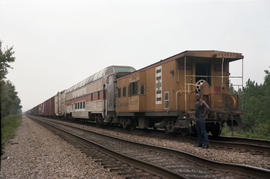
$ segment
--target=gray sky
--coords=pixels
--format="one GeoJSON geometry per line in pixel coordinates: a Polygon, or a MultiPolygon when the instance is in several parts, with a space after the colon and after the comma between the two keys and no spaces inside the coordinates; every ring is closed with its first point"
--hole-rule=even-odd
{"type": "MultiPolygon", "coordinates": [[[[56,94],[56,92],[68,88],[92,74],[110,65],[129,65],[138,69],[168,57],[186,50],[221,50],[244,53],[244,73],[245,81],[249,78],[260,83],[264,80],[264,70],[270,66],[269,54],[270,50],[270,1],[226,0],[188,0],[184,1],[176,0],[0,0],[0,38],[4,46],[14,46],[16,62],[12,64],[14,70],[9,70],[8,79],[14,83],[22,101],[23,110],[27,110],[56,94]]],[[[240,63],[235,62],[231,67],[231,74],[236,75],[241,74],[240,63]]]]}

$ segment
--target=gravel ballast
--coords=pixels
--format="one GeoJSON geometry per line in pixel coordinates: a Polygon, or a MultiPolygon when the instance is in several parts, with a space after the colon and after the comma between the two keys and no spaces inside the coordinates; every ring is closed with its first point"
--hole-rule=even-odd
{"type": "Polygon", "coordinates": [[[107,170],[80,151],[48,130],[24,116],[21,125],[17,130],[16,137],[8,142],[5,148],[4,154],[1,158],[1,169],[0,178],[34,178],[32,179],[41,178],[120,178],[107,170]]]}
{"type": "Polygon", "coordinates": [[[211,160],[223,162],[241,164],[253,166],[263,168],[270,169],[270,156],[268,157],[261,155],[253,155],[247,152],[243,152],[231,149],[219,149],[211,148],[211,142],[209,149],[203,149],[199,147],[194,147],[195,143],[191,143],[186,140],[183,140],[183,137],[179,137],[174,140],[158,137],[158,135],[150,135],[144,136],[135,131],[123,132],[99,128],[73,123],[69,123],[57,120],[57,121],[65,123],[69,125],[73,125],[81,128],[89,130],[94,131],[108,135],[114,136],[133,141],[141,142],[143,143],[172,148],[175,149],[180,150],[200,156],[211,160]]]}

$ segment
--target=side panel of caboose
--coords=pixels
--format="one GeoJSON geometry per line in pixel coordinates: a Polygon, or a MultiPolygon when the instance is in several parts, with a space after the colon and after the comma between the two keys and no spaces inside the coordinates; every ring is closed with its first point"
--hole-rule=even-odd
{"type": "Polygon", "coordinates": [[[139,112],[140,111],[139,106],[140,108],[140,97],[138,93],[138,89],[140,78],[140,72],[136,72],[129,75],[127,75],[117,80],[117,91],[118,89],[117,96],[117,107],[116,111],[119,113],[135,112],[139,112]]]}
{"type": "Polygon", "coordinates": [[[130,112],[146,112],[150,113],[155,112],[165,112],[176,111],[176,104],[175,99],[178,85],[175,79],[177,78],[176,61],[172,61],[161,64],[154,65],[136,72],[125,76],[117,80],[117,86],[119,94],[117,100],[117,112],[123,113],[130,112]],[[135,93],[133,87],[136,86],[135,93]],[[124,95],[123,91],[124,91],[128,94],[124,95]]]}
{"type": "Polygon", "coordinates": [[[146,112],[171,111],[176,111],[175,100],[175,94],[177,90],[177,85],[175,80],[176,70],[176,65],[175,61],[171,61],[169,62],[154,66],[150,68],[145,71],[146,81],[146,106],[144,110],[146,112]]]}

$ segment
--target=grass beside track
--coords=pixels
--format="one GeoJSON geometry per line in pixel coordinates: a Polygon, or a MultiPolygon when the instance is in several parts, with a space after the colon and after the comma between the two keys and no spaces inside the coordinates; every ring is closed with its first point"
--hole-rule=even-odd
{"type": "Polygon", "coordinates": [[[1,138],[2,136],[1,145],[1,146],[3,150],[4,146],[8,140],[13,138],[15,135],[16,128],[21,124],[22,119],[22,115],[10,115],[8,116],[7,116],[2,119],[1,120],[1,138]]]}
{"type": "Polygon", "coordinates": [[[235,137],[252,138],[257,139],[270,140],[270,135],[267,136],[262,134],[259,132],[250,132],[241,130],[241,128],[237,127],[234,128],[234,132],[232,134],[232,130],[227,126],[226,126],[222,129],[221,136],[231,137],[235,137]]]}

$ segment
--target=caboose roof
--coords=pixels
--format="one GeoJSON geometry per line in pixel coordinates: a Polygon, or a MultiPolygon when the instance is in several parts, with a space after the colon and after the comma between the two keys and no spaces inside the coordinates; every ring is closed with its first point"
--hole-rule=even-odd
{"type": "MultiPolygon", "coordinates": [[[[131,72],[134,73],[140,71],[146,70],[146,69],[161,65],[161,64],[166,63],[170,61],[184,59],[184,57],[192,57],[196,58],[200,60],[208,59],[218,59],[222,60],[223,59],[229,62],[235,61],[241,59],[245,58],[244,57],[241,53],[231,52],[224,51],[210,50],[188,50],[186,51],[185,51],[167,58],[163,60],[161,60],[155,63],[137,70],[138,71],[131,72]]],[[[119,78],[125,78],[126,74],[125,76],[119,78]]],[[[186,59],[189,60],[189,58],[186,59]]]]}
{"type": "Polygon", "coordinates": [[[185,51],[174,56],[178,56],[178,58],[185,57],[185,56],[190,57],[198,57],[212,59],[210,58],[217,59],[223,59],[223,58],[230,62],[233,61],[241,59],[245,58],[244,57],[241,53],[229,52],[225,51],[209,50],[193,50],[189,51],[185,51]]]}

